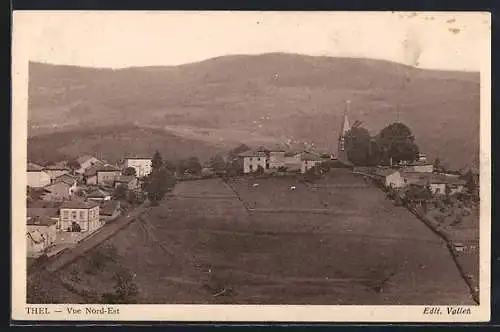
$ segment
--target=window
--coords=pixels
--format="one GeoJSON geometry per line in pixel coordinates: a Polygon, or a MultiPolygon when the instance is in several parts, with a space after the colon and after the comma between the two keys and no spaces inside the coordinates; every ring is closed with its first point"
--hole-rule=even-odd
{"type": "Polygon", "coordinates": [[[79,217],[80,219],[84,219],[85,217],[85,212],[84,211],[80,211],[79,213],[79,217]]]}
{"type": "Polygon", "coordinates": [[[77,211],[72,211],[72,219],[76,219],[77,217],[77,211]]]}
{"type": "Polygon", "coordinates": [[[250,172],[251,171],[253,170],[253,165],[249,165],[250,172]]]}
{"type": "Polygon", "coordinates": [[[63,210],[63,219],[69,219],[69,211],[67,210],[63,210]]]}
{"type": "Polygon", "coordinates": [[[93,218],[94,213],[92,212],[95,212],[91,209],[90,211],[89,209],[89,218],[93,218]]]}
{"type": "Polygon", "coordinates": [[[261,159],[262,158],[258,157],[258,161],[261,161],[261,159]]]}
{"type": "Polygon", "coordinates": [[[251,158],[250,156],[249,161],[252,162],[253,160],[252,156],[251,158]]]}

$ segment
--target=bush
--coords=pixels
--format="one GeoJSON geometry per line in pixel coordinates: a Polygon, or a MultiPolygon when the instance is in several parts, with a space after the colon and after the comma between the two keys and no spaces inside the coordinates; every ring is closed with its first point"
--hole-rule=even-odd
{"type": "Polygon", "coordinates": [[[434,219],[440,223],[444,223],[445,219],[445,216],[442,214],[437,214],[434,219]]]}

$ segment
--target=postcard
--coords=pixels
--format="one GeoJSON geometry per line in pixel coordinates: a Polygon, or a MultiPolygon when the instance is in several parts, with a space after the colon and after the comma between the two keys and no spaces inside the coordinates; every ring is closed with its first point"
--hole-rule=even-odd
{"type": "Polygon", "coordinates": [[[13,12],[12,87],[12,320],[34,321],[59,321],[363,322],[482,322],[490,320],[491,141],[490,13],[484,12],[413,12],[77,11],[17,11],[13,12]]]}

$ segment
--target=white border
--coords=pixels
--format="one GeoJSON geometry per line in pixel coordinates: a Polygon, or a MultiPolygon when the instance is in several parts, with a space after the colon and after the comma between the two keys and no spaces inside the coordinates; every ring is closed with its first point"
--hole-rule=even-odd
{"type": "MultiPolygon", "coordinates": [[[[482,50],[469,50],[473,52],[480,52],[482,56],[481,79],[481,129],[480,152],[481,215],[480,230],[480,306],[470,306],[472,315],[423,315],[424,306],[336,306],[256,305],[124,305],[112,306],[119,309],[119,315],[81,315],[71,316],[65,313],[66,307],[81,308],[84,312],[87,307],[99,308],[103,305],[44,305],[52,314],[44,316],[34,316],[26,314],[26,242],[25,238],[26,224],[25,192],[26,184],[26,172],[28,65],[29,47],[32,41],[23,37],[29,22],[29,17],[37,12],[14,12],[13,18],[12,70],[12,198],[12,320],[71,320],[80,321],[97,320],[118,321],[122,320],[153,321],[239,321],[250,322],[255,321],[280,322],[306,321],[313,322],[471,322],[488,321],[490,317],[490,265],[491,193],[491,76],[490,29],[485,29],[485,33],[479,37],[484,41],[482,50]],[[55,309],[62,309],[63,313],[54,313],[55,309]]],[[[491,17],[489,13],[477,13],[488,22],[487,26],[491,27],[491,17]]],[[[266,15],[280,15],[269,11],[266,15]]],[[[444,312],[447,306],[440,306],[444,312]]],[[[452,15],[461,15],[455,11],[452,15]]],[[[421,12],[426,15],[431,13],[421,12]]]]}

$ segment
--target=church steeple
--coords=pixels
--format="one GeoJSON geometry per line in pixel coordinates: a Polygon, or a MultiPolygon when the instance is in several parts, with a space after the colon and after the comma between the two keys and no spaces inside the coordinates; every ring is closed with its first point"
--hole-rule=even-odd
{"type": "Polygon", "coordinates": [[[344,112],[343,119],[340,130],[338,144],[337,159],[347,161],[347,158],[345,148],[345,139],[347,132],[351,129],[348,117],[349,106],[351,101],[347,99],[344,112]]]}

